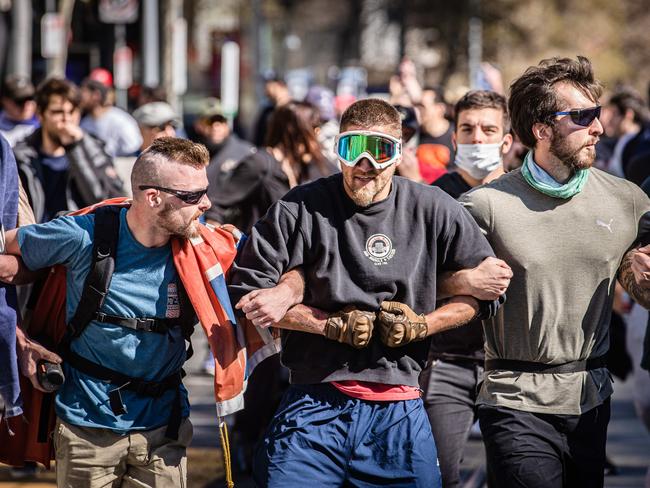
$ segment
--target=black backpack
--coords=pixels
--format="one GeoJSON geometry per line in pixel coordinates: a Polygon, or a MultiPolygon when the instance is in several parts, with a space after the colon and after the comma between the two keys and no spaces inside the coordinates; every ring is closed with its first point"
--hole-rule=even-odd
{"type": "MultiPolygon", "coordinates": [[[[185,373],[181,368],[160,381],[146,381],[106,367],[89,360],[75,353],[70,347],[71,342],[80,335],[90,322],[94,320],[118,325],[132,329],[155,333],[167,333],[170,328],[179,325],[182,329],[184,338],[189,341],[197,320],[184,287],[179,286],[179,295],[181,314],[178,319],[158,318],[131,318],[109,315],[100,311],[108,292],[113,273],[115,269],[120,221],[119,214],[122,206],[103,206],[96,209],[93,249],[93,260],[75,314],[69,322],[66,334],[59,346],[59,352],[65,362],[80,371],[97,379],[111,383],[115,388],[109,392],[110,407],[115,415],[126,414],[127,410],[122,401],[120,391],[124,389],[135,391],[139,394],[159,398],[166,390],[175,389],[176,395],[165,434],[169,438],[177,441],[181,418],[180,386],[185,373]]],[[[190,341],[186,354],[186,360],[192,356],[193,352],[190,341]]]]}

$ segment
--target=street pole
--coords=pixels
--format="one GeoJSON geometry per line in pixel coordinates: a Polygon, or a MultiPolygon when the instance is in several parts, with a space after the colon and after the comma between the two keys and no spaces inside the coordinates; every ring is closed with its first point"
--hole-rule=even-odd
{"type": "Polygon", "coordinates": [[[61,48],[60,54],[52,60],[52,70],[50,75],[53,76],[65,77],[65,70],[67,59],[67,50],[68,36],[70,32],[70,28],[74,6],[74,0],[61,0],[60,9],[60,14],[63,20],[64,34],[62,39],[63,45],[61,48]]]}
{"type": "Polygon", "coordinates": [[[251,4],[252,8],[251,37],[253,45],[254,86],[255,100],[255,105],[259,107],[264,96],[264,83],[261,76],[263,67],[262,52],[262,36],[261,34],[263,25],[260,0],[252,0],[251,4]]]}
{"type": "MultiPolygon", "coordinates": [[[[47,78],[52,77],[55,65],[55,61],[53,57],[47,57],[46,60],[46,74],[47,78]]],[[[46,13],[56,13],[56,0],[46,0],[46,5],[45,9],[46,13]]],[[[43,35],[43,33],[40,34],[43,35]]]]}
{"type": "MultiPolygon", "coordinates": [[[[115,32],[115,52],[121,52],[126,45],[126,28],[125,24],[115,24],[114,28],[115,32]]],[[[124,87],[116,85],[115,94],[117,106],[125,110],[127,109],[128,103],[127,91],[124,87]]],[[[116,67],[114,62],[114,74],[115,74],[117,66],[116,67]]]]}
{"type": "Polygon", "coordinates": [[[480,0],[470,0],[470,6],[471,16],[469,20],[468,31],[468,45],[469,83],[471,89],[476,89],[481,87],[479,82],[480,66],[482,59],[482,21],[480,13],[480,0]]]}
{"type": "Polygon", "coordinates": [[[179,99],[174,89],[174,34],[176,21],[182,14],[182,10],[183,4],[182,0],[165,0],[164,26],[165,26],[163,50],[163,85],[169,104],[177,111],[179,107],[179,99]]]}
{"type": "Polygon", "coordinates": [[[143,34],[142,38],[143,46],[143,52],[142,56],[143,62],[143,86],[156,87],[160,84],[159,29],[159,4],[158,0],[144,0],[143,5],[143,34]]]}
{"type": "Polygon", "coordinates": [[[14,0],[12,8],[12,23],[11,44],[12,48],[10,52],[12,56],[11,73],[31,79],[31,60],[32,46],[32,11],[31,2],[27,0],[14,0]]]}
{"type": "Polygon", "coordinates": [[[238,44],[232,41],[228,41],[223,45],[221,53],[222,62],[221,67],[221,103],[223,114],[227,119],[229,127],[233,130],[234,120],[239,109],[239,84],[240,62],[240,49],[238,44]]]}

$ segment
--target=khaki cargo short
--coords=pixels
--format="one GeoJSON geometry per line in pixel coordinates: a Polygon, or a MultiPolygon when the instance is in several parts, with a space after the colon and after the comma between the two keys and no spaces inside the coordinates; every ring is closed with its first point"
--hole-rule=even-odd
{"type": "Polygon", "coordinates": [[[58,488],[151,487],[161,488],[172,487],[186,487],[187,470],[186,465],[186,449],[192,438],[192,425],[188,418],[182,421],[177,442],[164,437],[166,426],[147,431],[133,431],[126,435],[121,435],[107,429],[89,428],[71,425],[58,419],[54,435],[54,443],[56,454],[56,470],[57,484],[58,488]]]}

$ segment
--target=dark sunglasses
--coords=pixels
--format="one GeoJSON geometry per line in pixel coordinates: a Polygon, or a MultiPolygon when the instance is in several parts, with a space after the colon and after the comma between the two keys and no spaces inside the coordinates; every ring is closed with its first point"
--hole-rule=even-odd
{"type": "Polygon", "coordinates": [[[32,97],[25,97],[23,98],[18,98],[13,100],[16,105],[21,106],[25,105],[27,102],[32,101],[35,99],[32,97]]]}
{"type": "Polygon", "coordinates": [[[588,127],[595,119],[600,117],[601,113],[601,106],[596,106],[594,107],[567,111],[555,112],[554,115],[569,115],[573,123],[584,127],[588,127]]]}
{"type": "Polygon", "coordinates": [[[171,127],[175,128],[175,123],[171,121],[156,125],[151,125],[145,126],[152,130],[155,130],[160,132],[165,131],[167,127],[171,126],[171,127]]]}
{"type": "Polygon", "coordinates": [[[172,189],[167,188],[158,186],[150,185],[140,185],[139,190],[154,189],[161,191],[174,195],[185,203],[192,205],[199,203],[208,190],[207,188],[202,190],[194,191],[187,191],[172,189]]]}

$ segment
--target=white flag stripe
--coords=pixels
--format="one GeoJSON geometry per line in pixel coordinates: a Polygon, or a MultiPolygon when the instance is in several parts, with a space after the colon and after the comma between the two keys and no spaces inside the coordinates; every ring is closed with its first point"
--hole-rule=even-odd
{"type": "Polygon", "coordinates": [[[219,262],[205,272],[207,273],[206,274],[208,281],[211,281],[215,278],[224,274],[221,266],[219,262]]]}

